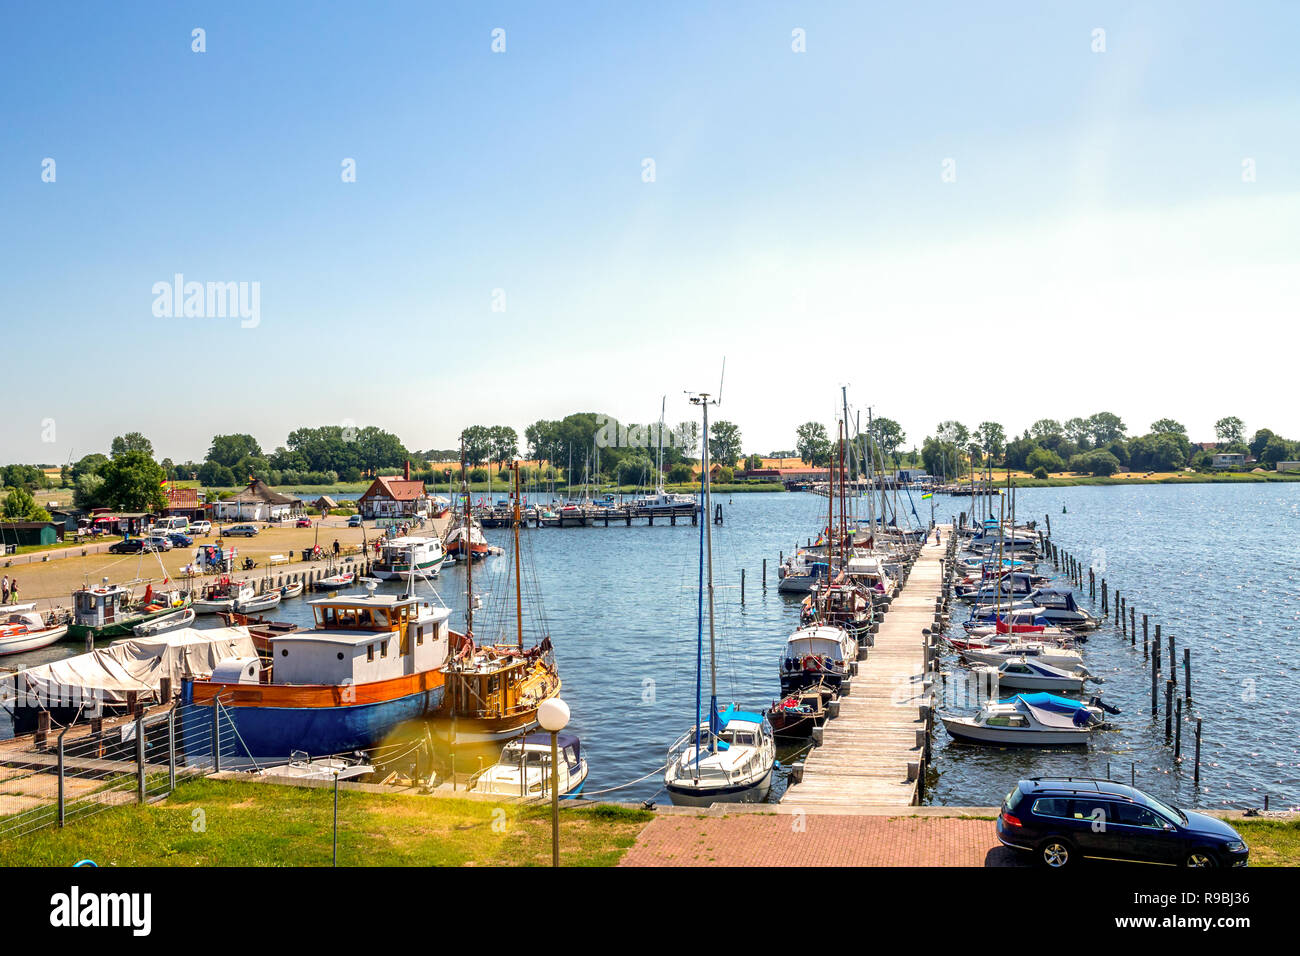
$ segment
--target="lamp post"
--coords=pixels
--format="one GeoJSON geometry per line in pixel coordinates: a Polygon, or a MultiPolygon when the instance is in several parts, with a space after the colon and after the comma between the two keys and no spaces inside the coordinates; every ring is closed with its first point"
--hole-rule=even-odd
{"type": "Polygon", "coordinates": [[[570,708],[560,697],[552,697],[543,702],[538,709],[538,722],[543,729],[551,734],[552,846],[553,867],[559,867],[559,809],[558,740],[558,733],[564,729],[570,717],[570,708]]]}

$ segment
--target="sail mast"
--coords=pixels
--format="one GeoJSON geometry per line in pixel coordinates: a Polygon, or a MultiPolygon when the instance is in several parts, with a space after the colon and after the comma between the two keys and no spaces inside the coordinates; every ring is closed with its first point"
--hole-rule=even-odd
{"type": "Polygon", "coordinates": [[[461,481],[464,498],[464,526],[462,534],[461,547],[467,562],[466,619],[466,636],[472,639],[473,625],[473,583],[472,518],[469,491],[466,476],[464,442],[462,438],[461,447],[461,481]]]}
{"type": "Polygon", "coordinates": [[[522,598],[520,536],[521,515],[520,500],[519,466],[517,460],[513,462],[515,499],[513,511],[516,593],[517,640],[519,649],[523,650],[522,615],[522,598]]]}

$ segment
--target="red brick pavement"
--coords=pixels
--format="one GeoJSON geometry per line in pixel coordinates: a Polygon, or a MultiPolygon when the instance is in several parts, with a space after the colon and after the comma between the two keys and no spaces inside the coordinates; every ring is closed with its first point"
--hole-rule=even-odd
{"type": "Polygon", "coordinates": [[[629,866],[1021,866],[1019,855],[999,845],[992,820],[950,817],[745,813],[722,817],[677,814],[660,816],[645,828],[619,865],[629,866]]]}

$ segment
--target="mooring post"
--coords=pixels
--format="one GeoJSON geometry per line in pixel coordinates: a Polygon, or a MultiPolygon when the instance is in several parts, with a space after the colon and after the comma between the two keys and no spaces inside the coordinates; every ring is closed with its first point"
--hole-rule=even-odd
{"type": "Polygon", "coordinates": [[[1149,659],[1148,626],[1148,614],[1144,612],[1143,617],[1144,656],[1144,660],[1149,659]]]}
{"type": "Polygon", "coordinates": [[[1101,604],[1103,616],[1109,617],[1108,594],[1108,589],[1106,580],[1103,578],[1101,581],[1101,604]]]}
{"type": "Polygon", "coordinates": [[[1174,758],[1176,763],[1181,760],[1181,729],[1183,705],[1182,698],[1176,699],[1175,743],[1174,758]]]}
{"type": "Polygon", "coordinates": [[[1196,720],[1195,737],[1195,747],[1194,786],[1199,787],[1201,746],[1202,719],[1198,716],[1196,720]]]}
{"type": "Polygon", "coordinates": [[[1136,620],[1135,609],[1129,607],[1129,628],[1130,642],[1131,646],[1135,646],[1136,638],[1136,620]]]}
{"type": "Polygon", "coordinates": [[[1177,665],[1176,642],[1174,635],[1170,634],[1168,638],[1168,657],[1170,669],[1170,679],[1175,686],[1177,685],[1177,665]]]}
{"type": "Polygon", "coordinates": [[[765,556],[762,560],[762,580],[761,582],[763,590],[766,590],[766,579],[767,559],[765,556]]]}
{"type": "Polygon", "coordinates": [[[742,567],[740,574],[740,602],[743,606],[745,602],[745,569],[742,567]]]}
{"type": "Polygon", "coordinates": [[[1167,680],[1165,686],[1165,741],[1167,746],[1170,742],[1172,733],[1174,682],[1171,680],[1167,680]]]}
{"type": "Polygon", "coordinates": [[[1190,648],[1185,647],[1183,652],[1184,656],[1184,695],[1186,700],[1190,703],[1192,699],[1191,670],[1191,659],[1190,648]]]}
{"type": "MultiPolygon", "coordinates": [[[[1151,716],[1156,717],[1158,713],[1157,684],[1160,667],[1160,645],[1157,637],[1157,641],[1154,647],[1154,654],[1150,671],[1151,675],[1151,716]]],[[[1157,624],[1157,635],[1159,626],[1157,624]]]]}

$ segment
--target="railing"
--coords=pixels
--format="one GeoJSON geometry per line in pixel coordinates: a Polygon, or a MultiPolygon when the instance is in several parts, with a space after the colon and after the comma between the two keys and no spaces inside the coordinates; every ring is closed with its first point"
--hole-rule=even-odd
{"type": "Polygon", "coordinates": [[[176,705],[165,711],[114,722],[107,726],[79,723],[67,725],[54,739],[25,738],[21,741],[0,741],[0,839],[13,838],[50,826],[64,826],[68,821],[85,818],[115,806],[154,801],[171,793],[180,780],[220,770],[223,759],[251,760],[223,704],[218,700],[214,706],[176,705]]]}

